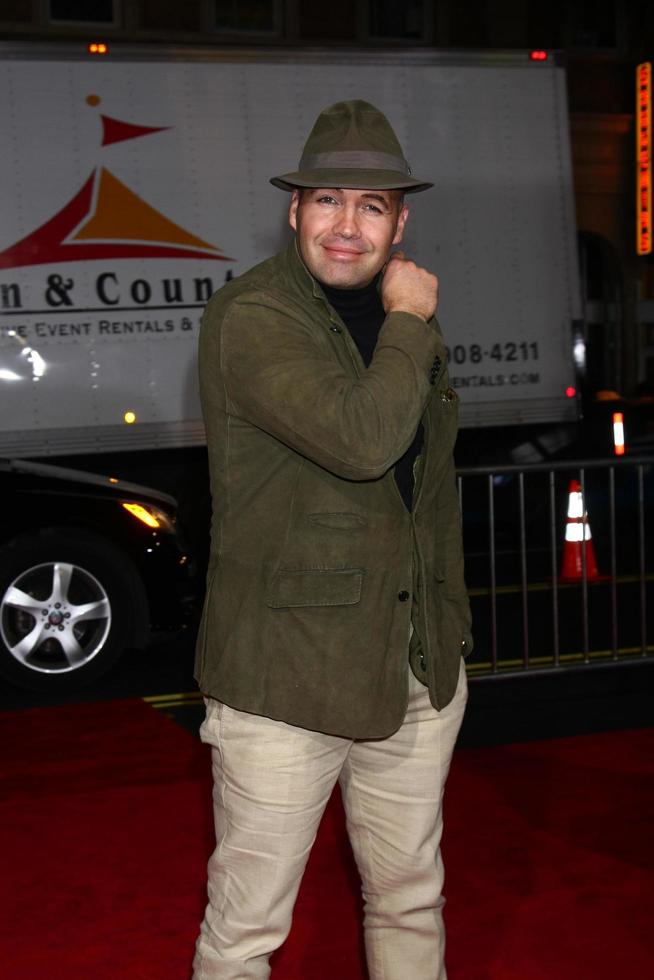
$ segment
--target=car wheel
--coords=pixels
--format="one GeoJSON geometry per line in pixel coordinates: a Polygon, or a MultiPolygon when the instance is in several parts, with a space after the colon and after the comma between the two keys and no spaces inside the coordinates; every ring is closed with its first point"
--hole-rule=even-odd
{"type": "Polygon", "coordinates": [[[144,634],[147,621],[147,606],[142,583],[130,559],[98,535],[80,530],[59,529],[35,532],[18,537],[1,550],[0,562],[0,672],[9,679],[31,689],[39,691],[72,689],[94,680],[110,667],[125,648],[137,644],[144,634]]]}

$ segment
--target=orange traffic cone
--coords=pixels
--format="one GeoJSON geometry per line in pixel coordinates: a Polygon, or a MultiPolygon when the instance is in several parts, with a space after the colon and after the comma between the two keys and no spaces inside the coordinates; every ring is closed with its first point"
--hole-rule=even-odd
{"type": "Polygon", "coordinates": [[[562,563],[559,580],[563,582],[576,582],[582,580],[582,547],[585,553],[586,581],[596,581],[601,578],[597,565],[588,516],[583,505],[581,485],[578,480],[571,480],[569,486],[569,497],[565,538],[562,563]]]}

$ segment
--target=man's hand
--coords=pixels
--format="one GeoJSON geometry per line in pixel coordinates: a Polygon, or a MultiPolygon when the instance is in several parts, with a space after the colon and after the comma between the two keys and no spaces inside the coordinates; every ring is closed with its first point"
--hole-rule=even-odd
{"type": "Polygon", "coordinates": [[[427,321],[435,314],[438,302],[438,280],[436,276],[419,267],[413,262],[404,258],[403,252],[396,252],[390,257],[383,276],[381,288],[381,298],[386,314],[398,311],[412,313],[427,321]]]}

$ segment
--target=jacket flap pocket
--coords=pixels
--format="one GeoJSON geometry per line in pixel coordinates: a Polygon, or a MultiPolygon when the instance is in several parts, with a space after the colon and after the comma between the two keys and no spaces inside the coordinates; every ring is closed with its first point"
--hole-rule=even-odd
{"type": "Polygon", "coordinates": [[[273,608],[282,608],[312,606],[334,606],[355,604],[360,601],[363,577],[363,569],[302,569],[279,571],[275,579],[266,604],[273,608]]]}
{"type": "Polygon", "coordinates": [[[343,512],[326,512],[324,513],[314,513],[307,515],[307,520],[312,524],[338,530],[350,530],[366,526],[368,521],[359,514],[343,512]]]}

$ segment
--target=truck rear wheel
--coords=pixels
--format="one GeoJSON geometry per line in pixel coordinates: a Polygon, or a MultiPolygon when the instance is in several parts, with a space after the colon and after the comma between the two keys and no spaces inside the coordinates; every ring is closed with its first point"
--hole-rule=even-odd
{"type": "Polygon", "coordinates": [[[31,533],[18,537],[1,550],[0,566],[0,672],[9,680],[36,691],[72,690],[93,680],[109,669],[124,649],[132,645],[143,633],[147,611],[144,589],[132,562],[112,545],[96,534],[62,528],[31,533]]]}

